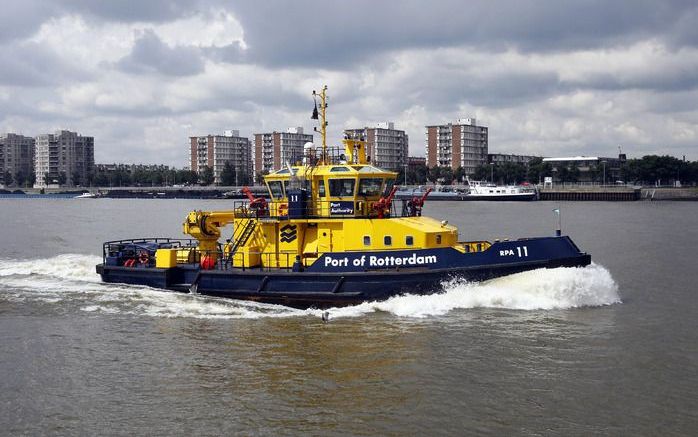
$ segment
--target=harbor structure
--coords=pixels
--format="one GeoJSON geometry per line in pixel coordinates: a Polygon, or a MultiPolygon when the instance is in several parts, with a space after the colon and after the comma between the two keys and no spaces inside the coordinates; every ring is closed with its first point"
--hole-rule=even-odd
{"type": "Polygon", "coordinates": [[[532,160],[539,157],[527,155],[506,154],[498,153],[488,153],[487,158],[488,163],[497,165],[507,163],[520,164],[527,165],[532,160]]]}
{"type": "Polygon", "coordinates": [[[208,166],[213,170],[214,184],[221,184],[221,175],[228,161],[235,170],[236,179],[240,181],[246,180],[252,173],[251,144],[249,138],[240,136],[239,130],[226,130],[223,135],[211,135],[190,137],[190,169],[201,175],[208,166]]]}
{"type": "Polygon", "coordinates": [[[254,135],[254,173],[269,172],[279,170],[288,163],[293,164],[300,160],[303,155],[303,148],[305,143],[313,141],[313,134],[305,134],[302,127],[292,127],[283,132],[276,132],[258,133],[254,135]]]}
{"type": "Polygon", "coordinates": [[[577,182],[599,182],[604,185],[617,183],[621,178],[621,169],[623,164],[626,160],[626,155],[621,153],[616,157],[581,156],[563,157],[551,157],[543,158],[543,162],[551,165],[553,181],[565,180],[569,180],[569,177],[562,177],[564,173],[573,173],[577,182]]]}
{"type": "Polygon", "coordinates": [[[36,137],[35,146],[35,167],[36,177],[35,188],[45,188],[51,186],[66,186],[87,185],[94,169],[94,137],[84,136],[68,130],[59,130],[52,134],[41,134],[36,137]]]}
{"type": "Polygon", "coordinates": [[[374,125],[374,126],[355,129],[345,129],[344,133],[348,138],[357,139],[362,139],[366,141],[367,153],[373,165],[383,168],[396,171],[404,168],[408,161],[408,153],[409,143],[408,136],[404,130],[395,129],[393,122],[382,122],[374,125]]]}
{"type": "Polygon", "coordinates": [[[22,185],[29,180],[34,170],[35,138],[13,133],[0,134],[0,185],[4,186],[15,185],[22,185]]]}
{"type": "Polygon", "coordinates": [[[455,169],[462,167],[468,176],[473,176],[477,167],[487,163],[488,149],[488,128],[477,124],[477,120],[472,117],[458,119],[455,123],[450,123],[443,125],[434,125],[426,126],[426,159],[428,167],[443,166],[455,169]]]}

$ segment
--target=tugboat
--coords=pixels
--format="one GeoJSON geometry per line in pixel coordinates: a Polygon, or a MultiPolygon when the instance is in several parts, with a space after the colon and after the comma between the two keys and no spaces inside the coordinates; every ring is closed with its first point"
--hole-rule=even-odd
{"type": "Polygon", "coordinates": [[[504,241],[458,241],[458,230],[447,222],[423,216],[422,209],[429,193],[402,200],[401,205],[395,200],[397,174],[371,165],[364,137],[346,137],[341,148],[326,147],[327,86],[319,93],[313,92],[316,101],[312,119],[320,119],[322,148],[307,142],[301,156],[293,158],[284,168],[266,176],[264,182],[269,198],[257,197],[245,187],[246,201],[234,201],[230,211],[190,211],[182,225],[189,239],[153,238],[110,241],[103,244],[103,262],[95,267],[104,282],[134,284],[185,292],[279,304],[300,308],[345,306],[367,301],[383,300],[401,294],[427,294],[442,291],[442,282],[454,278],[479,281],[532,269],[583,266],[590,264],[590,255],[580,251],[569,237],[560,235],[504,241]],[[221,239],[230,224],[232,229],[221,239]]]}

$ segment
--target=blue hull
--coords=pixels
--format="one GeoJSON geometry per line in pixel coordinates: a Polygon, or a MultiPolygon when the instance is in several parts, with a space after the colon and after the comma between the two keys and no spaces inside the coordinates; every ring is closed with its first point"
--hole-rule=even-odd
{"type": "Polygon", "coordinates": [[[581,252],[568,237],[546,237],[495,243],[485,252],[463,253],[451,248],[424,250],[377,252],[349,252],[325,254],[302,272],[253,269],[202,270],[195,264],[163,269],[148,267],[128,267],[99,264],[97,270],[104,282],[134,284],[185,292],[195,288],[199,294],[285,305],[300,308],[314,307],[319,308],[352,305],[367,301],[384,300],[400,294],[429,294],[441,292],[443,281],[460,278],[470,281],[481,281],[520,272],[542,268],[571,267],[585,266],[591,263],[590,255],[581,252]]]}

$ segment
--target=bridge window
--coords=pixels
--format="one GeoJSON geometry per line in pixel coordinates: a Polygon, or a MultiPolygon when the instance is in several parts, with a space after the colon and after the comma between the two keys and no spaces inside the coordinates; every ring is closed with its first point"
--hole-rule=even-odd
{"type": "Polygon", "coordinates": [[[371,237],[369,236],[363,236],[363,242],[364,246],[370,246],[371,244],[371,237]]]}
{"type": "Polygon", "coordinates": [[[355,179],[329,179],[329,186],[330,196],[335,197],[354,197],[355,179]]]}
{"type": "Polygon", "coordinates": [[[387,246],[391,246],[392,244],[392,237],[390,236],[384,236],[384,245],[387,246]]]}
{"type": "Polygon", "coordinates": [[[359,196],[377,196],[381,194],[382,178],[366,178],[364,179],[360,179],[359,186],[359,196]]]}
{"type": "Polygon", "coordinates": [[[323,179],[320,179],[318,185],[318,193],[319,197],[325,197],[326,195],[325,188],[325,184],[323,179]]]}
{"type": "Polygon", "coordinates": [[[330,172],[348,172],[349,170],[349,168],[347,167],[332,167],[330,170],[330,172]]]}
{"type": "Polygon", "coordinates": [[[413,236],[406,236],[405,239],[405,244],[408,246],[412,246],[414,245],[413,236]]]}
{"type": "Polygon", "coordinates": [[[283,196],[284,198],[283,193],[282,182],[280,181],[269,181],[268,184],[269,192],[272,198],[275,199],[281,199],[283,196]]]}
{"type": "Polygon", "coordinates": [[[383,193],[384,196],[387,196],[390,192],[395,182],[395,179],[387,179],[386,182],[385,189],[383,193]]]}

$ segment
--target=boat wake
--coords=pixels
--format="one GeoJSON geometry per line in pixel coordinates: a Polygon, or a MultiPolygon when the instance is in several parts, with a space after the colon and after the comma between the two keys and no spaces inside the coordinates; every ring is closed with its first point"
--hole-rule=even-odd
{"type": "MultiPolygon", "coordinates": [[[[94,266],[101,261],[101,257],[72,254],[66,254],[44,259],[24,260],[0,260],[0,301],[28,301],[75,306],[81,311],[91,313],[142,315],[156,317],[178,317],[222,319],[277,317],[321,317],[324,310],[299,310],[280,306],[175,293],[139,286],[101,283],[94,266]]],[[[425,296],[411,295],[398,296],[382,302],[369,302],[350,307],[329,309],[331,319],[346,317],[359,317],[378,312],[404,317],[418,318],[443,315],[455,310],[479,308],[495,308],[521,310],[545,310],[603,306],[621,302],[617,285],[608,271],[602,266],[593,264],[582,268],[544,269],[521,273],[480,283],[471,283],[460,280],[453,280],[443,284],[443,293],[425,296]]]]}

